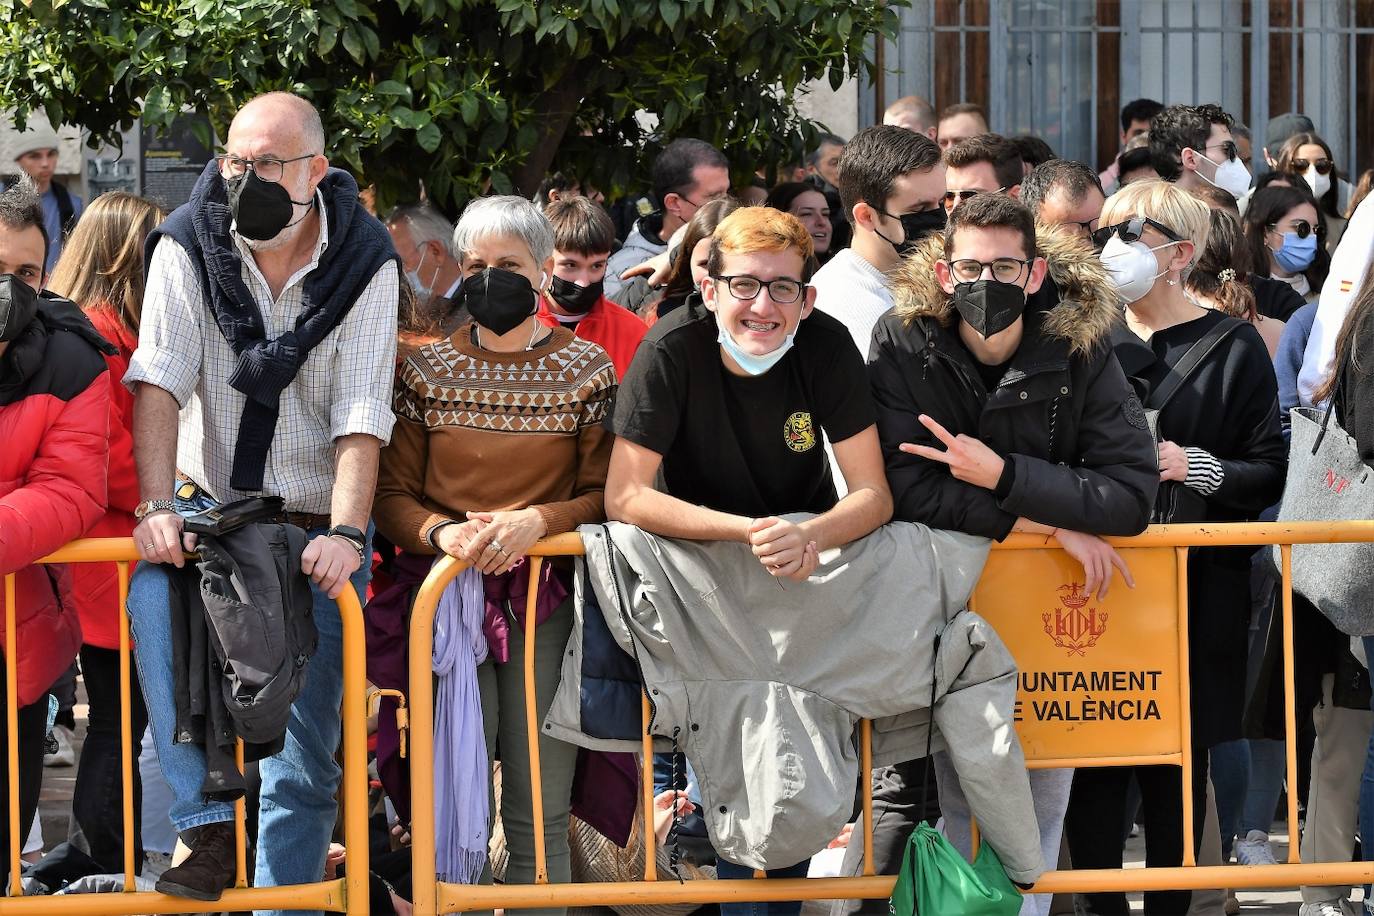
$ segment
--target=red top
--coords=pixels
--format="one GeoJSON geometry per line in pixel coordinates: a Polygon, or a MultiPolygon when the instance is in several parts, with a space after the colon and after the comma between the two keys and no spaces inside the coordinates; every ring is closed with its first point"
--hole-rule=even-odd
{"type": "MultiPolygon", "coordinates": [[[[101,335],[118,348],[118,354],[104,356],[110,375],[112,393],[109,416],[109,475],[107,512],[82,536],[89,537],[129,537],[137,523],[133,511],[141,499],[132,450],[133,394],[121,383],[138,342],[135,334],[125,326],[113,309],[85,309],[87,315],[101,335]]],[[[84,643],[102,648],[117,649],[119,645],[119,604],[117,571],[114,563],[76,564],[71,567],[84,643]]]]}
{"type": "MultiPolygon", "coordinates": [[[[602,296],[574,328],[576,337],[598,344],[606,351],[614,366],[618,379],[623,379],[638,346],[648,329],[643,320],[628,310],[610,301],[602,296]]],[[[555,327],[561,324],[550,310],[547,296],[541,296],[538,317],[542,323],[550,327],[555,327]]]]}

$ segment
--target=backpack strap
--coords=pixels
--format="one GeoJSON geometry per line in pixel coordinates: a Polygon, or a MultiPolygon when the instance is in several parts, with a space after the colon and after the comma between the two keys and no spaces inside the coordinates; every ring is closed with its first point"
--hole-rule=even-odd
{"type": "Polygon", "coordinates": [[[75,221],[75,211],[71,194],[63,184],[55,180],[50,183],[58,207],[62,241],[66,241],[74,227],[75,221]]]}
{"type": "Polygon", "coordinates": [[[1205,335],[1194,343],[1174,365],[1170,366],[1170,375],[1146,397],[1144,406],[1161,413],[1176,393],[1213,350],[1244,323],[1239,319],[1226,317],[1214,325],[1205,335]]]}

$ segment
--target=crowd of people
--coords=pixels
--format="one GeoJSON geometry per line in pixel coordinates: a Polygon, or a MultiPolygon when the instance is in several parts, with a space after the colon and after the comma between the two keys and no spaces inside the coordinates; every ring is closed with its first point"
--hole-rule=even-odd
{"type": "MultiPolygon", "coordinates": [[[[1136,534],[1152,523],[1272,520],[1284,490],[1289,410],[1334,402],[1335,418],[1374,468],[1374,381],[1361,353],[1374,335],[1372,176],[1348,183],[1312,121],[1297,113],[1274,118],[1257,150],[1247,129],[1218,106],[1133,101],[1121,110],[1121,151],[1104,170],[1057,157],[1041,137],[994,135],[981,108],[904,98],[850,139],[822,133],[802,165],[734,189],[726,155],[701,139],[675,138],[652,162],[651,193],[624,206],[602,200],[593,175],[551,175],[535,195],[476,198],[454,222],[426,201],[374,216],[349,173],[332,167],[319,114],[303,97],[273,92],[244,104],[187,203],[169,214],[136,195],[107,192],[86,205],[51,180],[56,142],[43,134],[16,160],[27,176],[0,195],[0,576],[17,573],[18,772],[20,825],[35,824],[44,765],[69,763],[77,674],[91,703],[67,840],[93,875],[123,871],[122,759],[118,623],[127,612],[134,641],[132,736],[152,749],[135,770],[136,858],[150,888],[212,902],[234,881],[233,800],[250,794],[250,868],[257,886],[311,883],[347,864],[335,838],[342,679],[341,591],[366,601],[370,681],[405,690],[405,631],[416,593],[437,556],[471,567],[444,593],[436,623],[439,873],[449,881],[533,883],[539,845],[552,882],[642,876],[645,863],[628,825],[652,821],[672,850],[661,862],[696,879],[814,874],[828,845],[831,874],[862,873],[861,828],[751,841],[761,816],[702,803],[724,791],[717,758],[687,736],[655,760],[655,811],[638,810],[634,760],[605,750],[584,706],[581,746],[541,732],[539,801],[531,795],[527,699],[543,723],[575,661],[587,696],[597,607],[596,562],[545,564],[536,600],[534,698],[525,697],[526,555],[539,539],[578,530],[637,531],[663,563],[673,542],[696,542],[733,581],[696,582],[699,612],[719,615],[721,656],[748,646],[730,612],[760,582],[803,609],[842,579],[835,556],[871,563],[889,541],[931,529],[985,545],[1019,531],[1040,536],[1079,563],[1087,595],[1135,586],[1129,563],[1103,538],[1136,534]],[[225,649],[219,608],[244,610],[265,577],[289,638],[248,659],[225,649]],[[114,564],[43,567],[36,560],[78,537],[133,537],[140,555],[123,608],[114,564]],[[188,517],[261,496],[276,498],[252,518],[271,533],[252,550],[188,529],[188,517]],[[253,705],[289,683],[288,708],[265,734],[253,705]],[[224,762],[225,739],[250,737],[247,775],[224,762]],[[171,860],[143,840],[170,827],[181,842],[171,860]]],[[[1184,804],[1193,806],[1201,862],[1273,863],[1268,834],[1283,792],[1300,795],[1303,861],[1374,860],[1374,726],[1364,625],[1344,633],[1298,595],[1294,696],[1269,675],[1282,652],[1275,570],[1250,548],[1192,549],[1188,560],[1193,784],[1186,793],[1171,765],[1040,771],[991,787],[987,775],[1021,762],[1019,749],[978,745],[978,725],[931,714],[947,746],[899,755],[871,773],[875,867],[894,875],[914,826],[934,818],[967,855],[975,817],[1023,890],[1048,868],[1120,868],[1127,834],[1142,823],[1148,866],[1182,863],[1184,804]],[[1301,784],[1285,784],[1284,711],[1299,718],[1301,784]]],[[[375,755],[384,796],[373,863],[374,912],[409,912],[404,843],[411,809],[392,708],[383,703],[375,755]]],[[[701,728],[741,727],[730,749],[785,783],[807,755],[755,731],[779,714],[752,682],[701,728]]],[[[769,637],[781,663],[803,643],[851,638],[826,628],[824,606],[769,637]]],[[[1301,916],[1343,916],[1355,908],[1349,887],[1304,887],[1301,916]]],[[[1147,892],[1146,914],[1207,913],[1204,893],[1147,892]]],[[[1081,894],[1079,913],[1127,914],[1124,893],[1081,894]]],[[[795,903],[720,904],[723,913],[797,914],[795,903]]],[[[939,640],[914,710],[942,688],[939,640]]],[[[835,901],[834,913],[886,913],[885,900],[835,901]]],[[[620,674],[647,691],[640,657],[622,657],[620,674]]],[[[879,565],[871,590],[907,573],[900,560],[879,565]]],[[[1052,899],[1029,892],[1021,913],[1048,916],[1052,899]]],[[[809,708],[797,713],[809,734],[825,716],[809,708]]],[[[944,616],[978,627],[957,599],[944,616]]]]}

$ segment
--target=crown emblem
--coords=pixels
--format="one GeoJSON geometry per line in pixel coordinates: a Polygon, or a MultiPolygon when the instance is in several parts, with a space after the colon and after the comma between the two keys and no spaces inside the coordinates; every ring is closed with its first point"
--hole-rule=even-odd
{"type": "Polygon", "coordinates": [[[1057,648],[1065,649],[1070,657],[1075,655],[1084,656],[1087,649],[1094,647],[1106,631],[1108,615],[1098,607],[1088,607],[1092,595],[1084,591],[1082,583],[1072,582],[1059,587],[1061,607],[1042,613],[1043,629],[1057,648]]]}

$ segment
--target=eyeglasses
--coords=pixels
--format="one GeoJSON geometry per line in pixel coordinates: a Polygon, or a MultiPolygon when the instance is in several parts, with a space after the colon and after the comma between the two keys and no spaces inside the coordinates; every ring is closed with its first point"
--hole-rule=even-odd
{"type": "Polygon", "coordinates": [[[1186,241],[1181,235],[1163,224],[1148,217],[1135,217],[1112,226],[1102,227],[1092,232],[1092,240],[1096,247],[1102,249],[1114,234],[1124,242],[1130,243],[1140,240],[1146,226],[1153,227],[1167,238],[1174,242],[1186,241]]]}
{"type": "Polygon", "coordinates": [[[1330,159],[1324,158],[1311,161],[1305,159],[1300,158],[1289,161],[1290,169],[1293,173],[1298,174],[1306,172],[1309,166],[1314,167],[1319,175],[1326,175],[1330,173],[1333,167],[1333,163],[1330,159]]]}
{"type": "Polygon", "coordinates": [[[699,202],[693,200],[685,194],[678,194],[681,198],[691,204],[698,209],[708,203],[713,201],[726,199],[730,197],[730,192],[726,190],[708,196],[699,202]]]}
{"type": "Polygon", "coordinates": [[[941,199],[943,208],[948,212],[956,207],[958,203],[962,203],[982,193],[1001,193],[1007,189],[1001,186],[994,192],[986,192],[980,189],[947,190],[941,199]]]}
{"type": "Polygon", "coordinates": [[[1281,229],[1277,223],[1272,223],[1267,226],[1271,231],[1282,232],[1291,231],[1301,239],[1305,239],[1310,235],[1315,233],[1319,238],[1325,235],[1324,225],[1314,225],[1305,220],[1298,219],[1291,222],[1291,228],[1281,229]]]}
{"type": "Polygon", "coordinates": [[[1087,237],[1091,237],[1096,230],[1095,224],[1099,223],[1099,218],[1095,218],[1085,221],[1066,221],[1063,225],[1078,227],[1080,235],[1087,237]]]}
{"type": "Polygon", "coordinates": [[[960,282],[973,282],[980,279],[985,270],[991,270],[993,279],[1002,283],[1016,283],[1025,269],[1033,263],[1033,259],[1023,260],[1004,256],[987,263],[973,258],[962,258],[947,262],[955,279],[960,282]]]}
{"type": "Polygon", "coordinates": [[[744,301],[751,300],[758,296],[761,290],[766,287],[772,302],[779,304],[789,304],[798,300],[806,286],[800,281],[788,278],[780,278],[769,281],[764,281],[749,275],[712,277],[716,281],[725,281],[731,294],[738,300],[744,301]]]}
{"type": "Polygon", "coordinates": [[[285,164],[314,158],[315,154],[308,154],[288,159],[280,159],[269,157],[251,159],[225,154],[215,156],[221,176],[228,179],[241,178],[251,168],[262,182],[276,183],[283,179],[285,164]]]}
{"type": "Polygon", "coordinates": [[[1218,144],[1209,145],[1204,147],[1204,151],[1214,149],[1222,149],[1226,158],[1232,160],[1238,158],[1239,152],[1237,144],[1233,141],[1229,140],[1218,144]]]}

